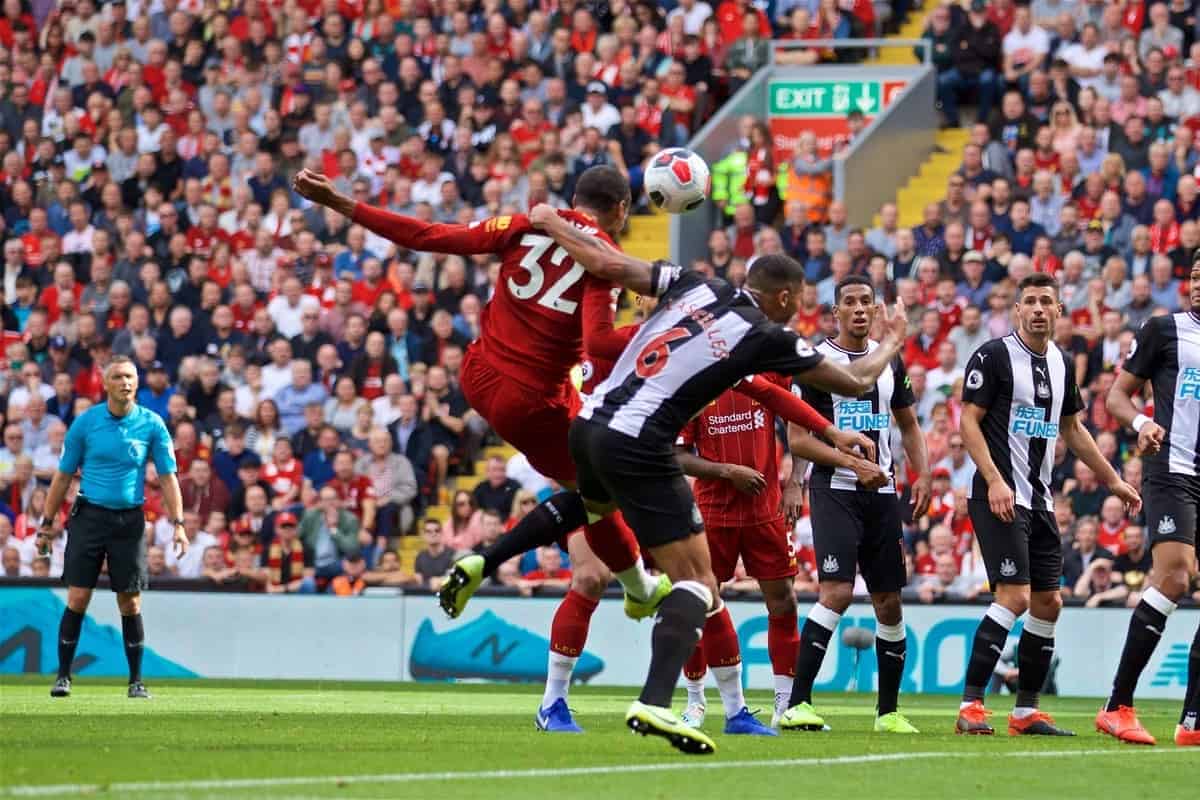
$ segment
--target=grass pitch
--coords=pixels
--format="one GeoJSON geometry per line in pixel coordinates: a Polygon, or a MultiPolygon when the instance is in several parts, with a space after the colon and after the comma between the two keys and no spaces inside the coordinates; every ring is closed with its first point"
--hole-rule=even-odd
{"type": "MultiPolygon", "coordinates": [[[[1050,698],[1044,707],[1080,735],[1071,739],[1011,738],[1003,734],[1011,697],[992,698],[996,737],[958,737],[952,733],[958,698],[947,696],[901,696],[902,709],[922,731],[920,736],[902,737],[872,733],[873,695],[819,695],[816,704],[834,730],[822,733],[789,733],[774,739],[720,735],[720,700],[710,687],[708,732],[714,733],[719,752],[709,757],[684,757],[659,739],[635,737],[622,724],[632,689],[576,688],[570,702],[586,735],[546,735],[532,727],[541,687],[417,684],[185,681],[151,683],[152,701],[127,700],[122,682],[79,679],[69,700],[51,700],[48,678],[5,677],[0,680],[0,798],[85,796],[139,800],[255,797],[270,800],[322,798],[568,798],[572,800],[826,797],[923,798],[1165,798],[1193,794],[1200,751],[1176,748],[1171,741],[1179,703],[1146,701],[1138,709],[1160,746],[1150,749],[1122,745],[1093,732],[1092,719],[1100,701],[1050,698]]],[[[751,693],[749,703],[770,711],[767,693],[751,693]]]]}

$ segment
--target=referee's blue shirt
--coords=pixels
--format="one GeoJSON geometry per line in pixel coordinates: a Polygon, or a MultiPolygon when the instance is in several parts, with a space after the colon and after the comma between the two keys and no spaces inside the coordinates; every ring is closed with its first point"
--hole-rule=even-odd
{"type": "Polygon", "coordinates": [[[105,401],[90,408],[74,420],[67,432],[59,468],[62,473],[74,474],[77,469],[81,470],[80,494],[90,503],[116,510],[138,507],[144,503],[144,485],[147,460],[153,457],[158,474],[176,473],[177,467],[170,436],[162,419],[155,412],[136,404],[124,417],[115,417],[105,401]]]}

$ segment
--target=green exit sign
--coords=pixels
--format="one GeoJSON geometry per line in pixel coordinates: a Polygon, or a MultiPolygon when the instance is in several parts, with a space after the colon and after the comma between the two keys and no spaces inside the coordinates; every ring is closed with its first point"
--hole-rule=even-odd
{"type": "Polygon", "coordinates": [[[769,108],[771,116],[840,116],[856,110],[869,117],[881,112],[883,91],[880,83],[876,81],[778,81],[770,84],[769,89],[770,95],[769,108]]]}

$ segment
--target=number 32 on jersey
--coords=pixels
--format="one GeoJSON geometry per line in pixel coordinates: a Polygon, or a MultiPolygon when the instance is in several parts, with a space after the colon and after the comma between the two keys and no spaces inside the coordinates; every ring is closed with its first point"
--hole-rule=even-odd
{"type": "Polygon", "coordinates": [[[529,300],[536,297],[539,305],[567,315],[573,315],[579,306],[576,301],[566,299],[564,295],[585,276],[584,268],[572,260],[565,249],[557,245],[552,238],[544,235],[528,233],[521,236],[520,245],[529,248],[518,265],[528,273],[528,280],[522,284],[509,277],[506,283],[512,295],[521,300],[529,300]],[[542,261],[548,257],[548,265],[559,267],[569,263],[569,269],[543,291],[546,281],[546,273],[542,261]]]}

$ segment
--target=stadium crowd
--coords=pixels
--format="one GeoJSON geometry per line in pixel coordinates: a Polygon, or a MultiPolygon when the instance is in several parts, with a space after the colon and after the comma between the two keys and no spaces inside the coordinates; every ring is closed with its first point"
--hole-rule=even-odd
{"type": "MultiPolygon", "coordinates": [[[[639,191],[643,162],[660,147],[683,144],[715,108],[769,59],[769,40],[869,36],[903,20],[908,3],[862,0],[680,1],[415,3],[392,0],[111,0],[5,0],[0,17],[0,235],[3,239],[3,445],[0,449],[0,577],[60,575],[66,534],[60,532],[47,559],[31,543],[68,424],[102,395],[101,370],[115,353],[135,359],[141,384],[138,401],[163,415],[175,440],[191,549],[177,560],[152,476],[146,502],[151,579],[196,579],[257,591],[356,594],[371,584],[435,587],[456,554],[494,542],[551,488],[522,458],[491,459],[476,490],[451,492],[449,479],[478,457],[490,433],[457,389],[458,370],[497,278],[495,259],[410,252],[292,194],[288,179],[305,165],[335,177],[339,190],[365,202],[432,221],[467,222],[571,200],[574,177],[593,164],[615,164],[639,191]],[[395,543],[409,533],[423,538],[412,573],[402,568],[395,543]],[[445,524],[423,517],[424,509],[444,502],[452,509],[445,524]]],[[[882,298],[904,297],[917,331],[905,354],[934,466],[935,501],[927,515],[906,525],[915,599],[972,599],[987,587],[962,493],[972,474],[957,428],[963,363],[979,344],[1010,329],[1013,285],[1031,269],[1059,274],[1067,310],[1055,339],[1073,353],[1100,446],[1136,487],[1141,465],[1100,399],[1142,320],[1180,304],[1180,279],[1200,241],[1197,193],[1200,75],[1187,59],[1197,24],[1188,1],[1150,7],[1067,0],[1024,7],[977,1],[936,8],[928,22],[946,123],[959,124],[959,103],[975,103],[980,117],[943,201],[926,208],[921,226],[899,230],[895,206],[881,208],[881,227],[855,231],[829,193],[828,164],[812,136],[802,136],[794,162],[776,164],[766,127],[747,118],[738,144],[713,167],[718,209],[707,258],[694,265],[739,284],[755,254],[783,250],[803,260],[811,281],[793,326],[815,341],[832,333],[832,285],[851,271],[870,275],[882,298]]],[[[1055,481],[1068,565],[1064,591],[1097,605],[1135,598],[1149,561],[1138,519],[1126,519],[1060,444],[1055,481]]],[[[564,553],[545,548],[503,568],[496,581],[525,593],[570,581],[564,553]]],[[[798,591],[816,590],[808,518],[797,524],[798,591]]],[[[785,59],[802,64],[854,57],[798,48],[785,59]]]]}

